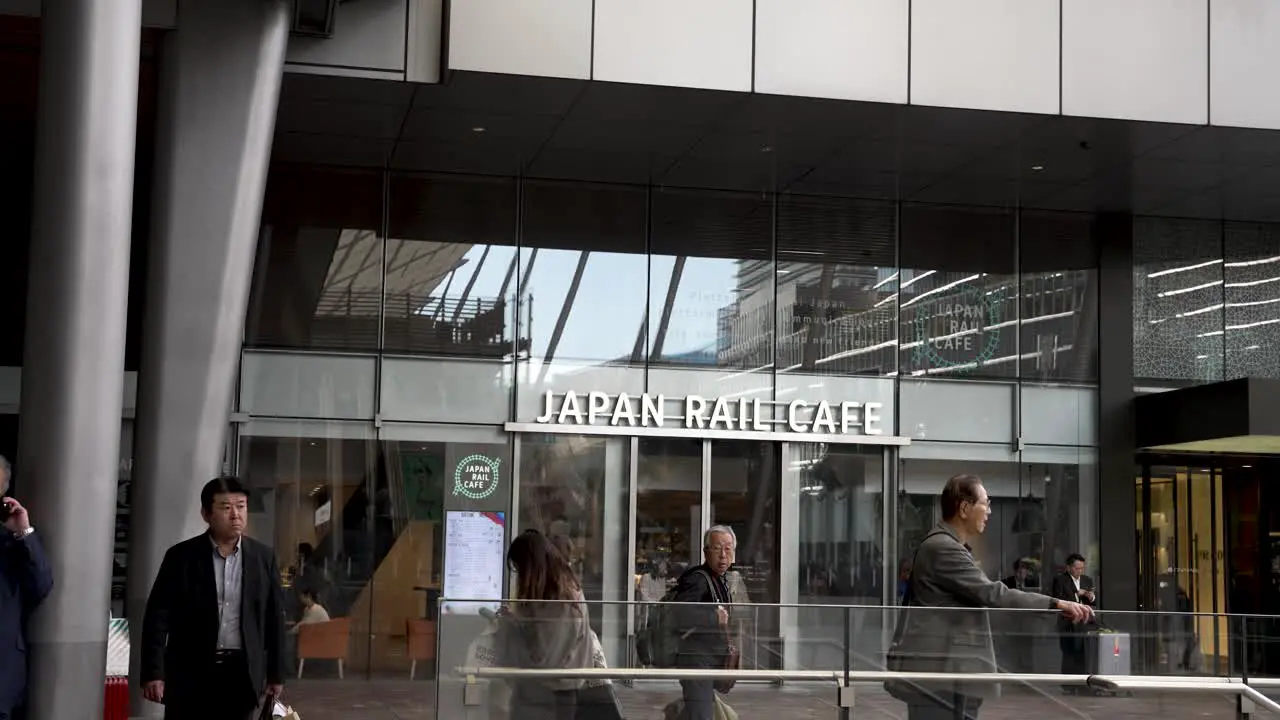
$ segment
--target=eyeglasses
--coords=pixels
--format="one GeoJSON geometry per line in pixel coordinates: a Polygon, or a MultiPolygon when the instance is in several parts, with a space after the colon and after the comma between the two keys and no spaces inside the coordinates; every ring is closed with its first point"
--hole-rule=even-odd
{"type": "Polygon", "coordinates": [[[735,548],[732,546],[725,546],[718,545],[714,546],[708,546],[706,549],[711,552],[719,554],[731,554],[735,553],[735,548]]]}

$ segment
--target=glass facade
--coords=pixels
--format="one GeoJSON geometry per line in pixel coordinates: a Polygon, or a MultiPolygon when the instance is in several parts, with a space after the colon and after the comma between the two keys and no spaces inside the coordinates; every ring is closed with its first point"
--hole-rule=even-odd
{"type": "MultiPolygon", "coordinates": [[[[895,603],[900,568],[937,514],[937,492],[951,474],[974,471],[986,479],[995,514],[978,554],[991,577],[1008,576],[1015,560],[1029,560],[1047,576],[1073,551],[1097,558],[1097,248],[1090,216],[841,199],[454,175],[409,175],[285,166],[272,173],[248,314],[235,437],[238,470],[259,492],[255,532],[274,543],[292,588],[318,587],[331,617],[351,617],[350,672],[399,673],[426,651],[413,638],[434,626],[436,601],[452,581],[449,525],[457,512],[482,511],[498,518],[505,535],[535,527],[562,543],[583,580],[594,623],[613,663],[628,662],[631,638],[646,619],[608,602],[658,597],[682,567],[700,560],[700,533],[712,524],[728,524],[740,537],[734,597],[755,603],[895,603]],[[548,396],[567,392],[759,400],[763,423],[782,423],[790,402],[880,401],[883,433],[901,446],[851,440],[846,444],[770,435],[770,441],[695,434],[531,432],[548,396]]],[[[739,620],[746,662],[777,667],[805,635],[832,630],[789,611],[759,611],[739,620]]]]}
{"type": "Polygon", "coordinates": [[[1134,381],[1157,387],[1178,387],[1246,377],[1280,378],[1280,257],[1280,225],[1137,217],[1134,228],[1134,381]]]}

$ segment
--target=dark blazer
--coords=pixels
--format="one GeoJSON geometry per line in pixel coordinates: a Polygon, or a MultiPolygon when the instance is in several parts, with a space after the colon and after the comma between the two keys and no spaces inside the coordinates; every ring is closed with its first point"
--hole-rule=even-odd
{"type": "Polygon", "coordinates": [[[674,602],[683,604],[673,608],[676,621],[681,637],[677,659],[677,666],[687,668],[722,668],[729,654],[728,639],[725,630],[718,625],[715,600],[709,578],[716,584],[715,593],[726,602],[732,601],[724,577],[717,577],[705,564],[690,568],[681,575],[676,584],[674,602]]]}
{"type": "Polygon", "coordinates": [[[0,668],[4,669],[0,674],[0,716],[5,716],[24,699],[26,680],[27,650],[25,631],[28,617],[51,591],[53,586],[53,576],[37,534],[33,533],[20,540],[15,539],[6,529],[0,528],[0,668]]]}
{"type": "MultiPolygon", "coordinates": [[[[206,533],[170,547],[165,556],[149,596],[143,621],[140,680],[143,685],[157,679],[165,682],[165,705],[182,706],[204,702],[209,692],[233,690],[208,687],[208,679],[215,658],[219,621],[212,541],[206,533]]],[[[285,633],[284,604],[278,568],[272,548],[245,536],[241,543],[243,581],[241,615],[241,635],[251,684],[243,689],[257,698],[265,689],[267,684],[283,684],[284,671],[283,654],[285,633]]]]}
{"type": "MultiPolygon", "coordinates": [[[[1054,578],[1052,586],[1052,596],[1057,599],[1081,603],[1094,607],[1096,603],[1082,596],[1077,597],[1075,586],[1069,572],[1058,573],[1054,578]]],[[[1081,575],[1080,582],[1080,588],[1096,592],[1094,581],[1089,575],[1081,575]]],[[[1074,624],[1065,618],[1058,618],[1059,630],[1080,630],[1082,626],[1074,624]]]]}
{"type": "MultiPolygon", "coordinates": [[[[905,616],[901,648],[904,670],[915,672],[988,673],[997,671],[992,630],[987,608],[1035,610],[1052,610],[1052,600],[1045,595],[1008,588],[1003,582],[989,579],[975,562],[971,550],[947,523],[939,523],[924,539],[916,552],[911,581],[913,601],[905,616]]],[[[926,686],[930,691],[952,691],[975,697],[993,697],[999,694],[999,686],[947,683],[945,687],[926,686]]]]}

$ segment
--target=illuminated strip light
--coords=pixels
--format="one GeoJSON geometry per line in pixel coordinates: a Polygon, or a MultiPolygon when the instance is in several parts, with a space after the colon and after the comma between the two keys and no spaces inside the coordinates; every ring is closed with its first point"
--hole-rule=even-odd
{"type": "Polygon", "coordinates": [[[1234,268],[1247,267],[1278,262],[1280,262],[1280,256],[1276,256],[1267,258],[1249,261],[1242,261],[1225,263],[1224,267],[1234,268]]]}
{"type": "Polygon", "coordinates": [[[930,270],[912,278],[899,286],[899,291],[909,287],[913,284],[936,273],[936,270],[930,270]]]}
{"type": "Polygon", "coordinates": [[[984,274],[975,274],[964,278],[938,287],[920,294],[914,297],[902,305],[903,309],[931,295],[946,291],[960,285],[980,278],[984,274]]]}
{"type": "Polygon", "coordinates": [[[1223,335],[1225,331],[1219,330],[1201,333],[1196,336],[1198,338],[1203,338],[1221,335],[1223,335]]]}
{"type": "Polygon", "coordinates": [[[1232,288],[1238,288],[1251,287],[1280,281],[1280,276],[1255,281],[1239,282],[1233,282],[1225,283],[1225,287],[1232,288]]]}
{"type": "Polygon", "coordinates": [[[1237,325],[1229,325],[1225,327],[1225,330],[1239,330],[1248,329],[1256,327],[1280,323],[1280,318],[1275,318],[1271,319],[1237,325]]]}
{"type": "MultiPolygon", "coordinates": [[[[918,376],[940,374],[950,372],[974,369],[980,367],[976,361],[959,365],[911,371],[911,376],[918,376]]],[[[1038,356],[1040,352],[1031,352],[1020,355],[1012,355],[995,358],[985,361],[980,365],[984,367],[995,364],[1002,364],[1018,360],[1024,360],[1033,359],[1038,356]]],[[[1074,349],[1074,345],[1065,345],[1051,350],[1056,354],[1070,351],[1074,349]]]]}
{"type": "Polygon", "coordinates": [[[1147,274],[1146,278],[1154,278],[1209,267],[1223,263],[1223,259],[1217,259],[1188,266],[1178,267],[1155,272],[1147,274]]]}
{"type": "Polygon", "coordinates": [[[717,381],[721,382],[742,377],[763,371],[772,369],[775,365],[772,363],[768,363],[757,368],[746,370],[724,375],[718,378],[717,381]]]}
{"type": "Polygon", "coordinates": [[[1266,300],[1226,303],[1227,307],[1249,307],[1270,304],[1280,302],[1280,297],[1266,300]]]}
{"type": "Polygon", "coordinates": [[[1195,286],[1157,293],[1157,297],[1161,298],[1165,298],[1197,291],[1219,286],[1224,284],[1222,280],[1214,281],[1195,286]]]}
{"type": "Polygon", "coordinates": [[[905,350],[915,348],[930,342],[936,342],[954,339],[987,331],[996,330],[1014,326],[1019,323],[1027,325],[1048,320],[1066,318],[1077,314],[1076,310],[1062,312],[1039,316],[1035,316],[1021,320],[1010,320],[988,326],[968,329],[949,334],[911,342],[903,344],[901,348],[905,350]]]}
{"type": "Polygon", "coordinates": [[[895,272],[890,276],[883,280],[873,286],[872,290],[878,289],[883,286],[895,280],[899,277],[899,273],[895,272]]]}
{"type": "Polygon", "coordinates": [[[877,308],[885,304],[894,300],[898,297],[898,293],[893,293],[876,303],[872,308],[877,308]]]}
{"type": "Polygon", "coordinates": [[[1221,310],[1224,306],[1224,304],[1220,303],[1218,304],[1182,313],[1177,313],[1175,317],[1180,318],[1189,317],[1215,311],[1216,310],[1221,310]]]}
{"type": "Polygon", "coordinates": [[[839,359],[868,353],[897,346],[898,340],[890,340],[881,343],[863,348],[857,348],[839,352],[825,357],[815,361],[815,365],[831,362],[839,359]]]}

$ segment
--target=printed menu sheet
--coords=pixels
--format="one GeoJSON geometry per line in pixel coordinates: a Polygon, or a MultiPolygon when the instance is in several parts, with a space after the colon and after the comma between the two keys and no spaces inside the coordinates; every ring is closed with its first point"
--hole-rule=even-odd
{"type": "Polygon", "coordinates": [[[506,535],[505,526],[505,512],[447,511],[446,519],[444,596],[447,600],[442,610],[447,613],[477,614],[484,608],[496,611],[503,596],[504,563],[506,535]]]}

